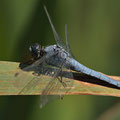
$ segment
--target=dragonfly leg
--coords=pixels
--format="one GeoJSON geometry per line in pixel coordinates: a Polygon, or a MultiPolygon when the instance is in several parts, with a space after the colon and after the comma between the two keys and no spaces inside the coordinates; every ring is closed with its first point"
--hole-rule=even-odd
{"type": "MultiPolygon", "coordinates": [[[[61,74],[59,77],[58,75],[58,79],[62,84],[64,88],[68,86],[64,83],[66,82],[63,82],[62,77],[62,76],[61,74]]],[[[62,73],[62,68],[60,68],[61,70],[62,73]]]]}

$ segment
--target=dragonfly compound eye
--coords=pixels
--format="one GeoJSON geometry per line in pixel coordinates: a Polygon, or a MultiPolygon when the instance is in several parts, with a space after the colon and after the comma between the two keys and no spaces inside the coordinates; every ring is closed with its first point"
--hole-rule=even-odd
{"type": "Polygon", "coordinates": [[[40,52],[41,48],[40,44],[36,43],[35,44],[29,47],[29,50],[32,56],[36,59],[40,57],[40,52]]]}

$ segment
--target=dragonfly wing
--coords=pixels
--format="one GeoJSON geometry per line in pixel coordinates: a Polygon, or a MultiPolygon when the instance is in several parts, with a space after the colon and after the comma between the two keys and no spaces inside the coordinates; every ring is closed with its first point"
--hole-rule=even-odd
{"type": "Polygon", "coordinates": [[[59,92],[61,85],[61,83],[56,79],[58,78],[54,79],[52,78],[44,89],[40,98],[40,108],[41,108],[46,104],[54,100],[55,100],[61,96],[57,95],[55,95],[59,92]]]}
{"type": "Polygon", "coordinates": [[[56,41],[57,45],[59,45],[64,48],[66,49],[63,41],[60,37],[56,31],[56,30],[53,23],[52,22],[52,21],[48,12],[46,6],[44,6],[44,9],[48,18],[50,24],[53,32],[54,37],[56,41]]]}
{"type": "MultiPolygon", "coordinates": [[[[62,76],[62,69],[64,69],[65,71],[63,64],[60,68],[56,68],[54,69],[54,73],[53,77],[45,87],[42,93],[40,101],[40,108],[44,107],[43,106],[51,101],[52,101],[58,98],[63,98],[64,95],[70,90],[73,85],[73,81],[69,79],[63,79],[62,76]]],[[[72,77],[72,72],[68,72],[70,73],[66,74],[70,77],[72,77]]]]}
{"type": "MultiPolygon", "coordinates": [[[[45,78],[46,81],[44,81],[44,77],[43,75],[47,75],[52,76],[53,74],[54,72],[55,74],[56,69],[55,68],[51,68],[51,66],[46,64],[44,61],[41,66],[40,64],[39,67],[42,69],[38,69],[39,75],[36,76],[36,75],[29,76],[28,73],[26,75],[20,74],[22,78],[23,75],[24,77],[23,78],[27,81],[21,82],[22,83],[22,87],[19,92],[18,94],[24,94],[28,93],[29,94],[30,93],[31,95],[31,92],[35,92],[36,93],[37,92],[37,94],[40,94],[42,90],[43,84],[42,86],[38,86],[40,85],[46,82],[47,81],[45,78]],[[36,87],[37,85],[37,88],[34,87],[36,87]],[[39,90],[40,92],[38,93],[39,90]],[[35,91],[36,89],[36,92],[35,91]]],[[[20,82],[18,83],[21,85],[20,82]]]]}
{"type": "Polygon", "coordinates": [[[26,84],[24,86],[20,91],[18,94],[20,94],[21,96],[21,94],[25,95],[27,93],[28,94],[32,94],[33,92],[37,93],[35,94],[40,94],[38,92],[38,88],[37,91],[36,92],[33,90],[36,90],[35,87],[41,84],[42,83],[41,79],[43,78],[39,76],[37,76],[32,79],[26,84]]]}
{"type": "Polygon", "coordinates": [[[40,108],[44,107],[43,106],[51,101],[55,100],[55,99],[59,98],[59,95],[57,95],[61,86],[61,84],[58,80],[58,77],[61,71],[61,68],[54,68],[54,70],[52,70],[52,78],[51,79],[45,87],[42,93],[40,100],[40,108]]]}
{"type": "Polygon", "coordinates": [[[67,24],[65,24],[65,31],[66,43],[66,50],[70,55],[70,57],[74,58],[74,57],[70,48],[69,41],[68,32],[67,28],[67,24]]]}
{"type": "Polygon", "coordinates": [[[33,79],[33,75],[32,77],[31,72],[27,72],[30,71],[32,71],[32,74],[34,71],[34,73],[39,74],[42,70],[40,66],[40,64],[44,62],[46,59],[48,55],[47,54],[45,55],[41,58],[36,61],[30,65],[22,69],[21,72],[19,69],[19,72],[16,72],[15,77],[14,87],[18,88],[20,91],[19,92],[31,81],[35,79],[34,77],[33,79]],[[21,87],[22,85],[22,89],[21,87]]]}

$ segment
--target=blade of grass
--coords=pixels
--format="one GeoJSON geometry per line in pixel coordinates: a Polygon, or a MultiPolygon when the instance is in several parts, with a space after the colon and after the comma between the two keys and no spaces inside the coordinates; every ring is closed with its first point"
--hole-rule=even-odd
{"type": "MultiPolygon", "coordinates": [[[[88,76],[85,75],[80,73],[73,72],[74,78],[74,79],[62,77],[67,80],[67,79],[74,80],[74,84],[70,91],[66,94],[71,95],[81,95],[79,94],[86,95],[96,95],[113,96],[120,97],[120,90],[116,88],[114,87],[116,86],[112,86],[105,84],[107,83],[100,84],[103,82],[95,78],[88,76]]],[[[14,62],[0,61],[0,95],[18,95],[21,90],[24,87],[23,84],[21,84],[21,86],[17,87],[14,83],[16,82],[15,75],[16,73],[21,71],[22,70],[18,67],[19,65],[19,63],[14,62]]],[[[20,94],[21,95],[41,95],[42,91],[47,83],[48,83],[51,78],[51,77],[43,75],[39,77],[43,77],[42,78],[40,83],[42,84],[38,84],[34,87],[35,88],[30,90],[32,91],[27,91],[20,94]]],[[[24,73],[21,79],[22,83],[23,83],[26,82],[23,76],[27,74],[30,78],[34,78],[34,75],[30,72],[22,72],[24,73]]],[[[120,81],[120,77],[114,76],[108,76],[116,80],[120,81]]],[[[52,93],[55,94],[57,93],[52,93]]]]}

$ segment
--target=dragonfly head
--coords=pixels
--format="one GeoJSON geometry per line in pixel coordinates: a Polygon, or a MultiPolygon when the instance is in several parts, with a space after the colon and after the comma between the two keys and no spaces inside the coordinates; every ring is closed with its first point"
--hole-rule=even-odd
{"type": "Polygon", "coordinates": [[[35,59],[41,58],[45,53],[44,48],[38,43],[36,43],[32,45],[29,47],[29,50],[31,54],[34,58],[35,59]]]}

